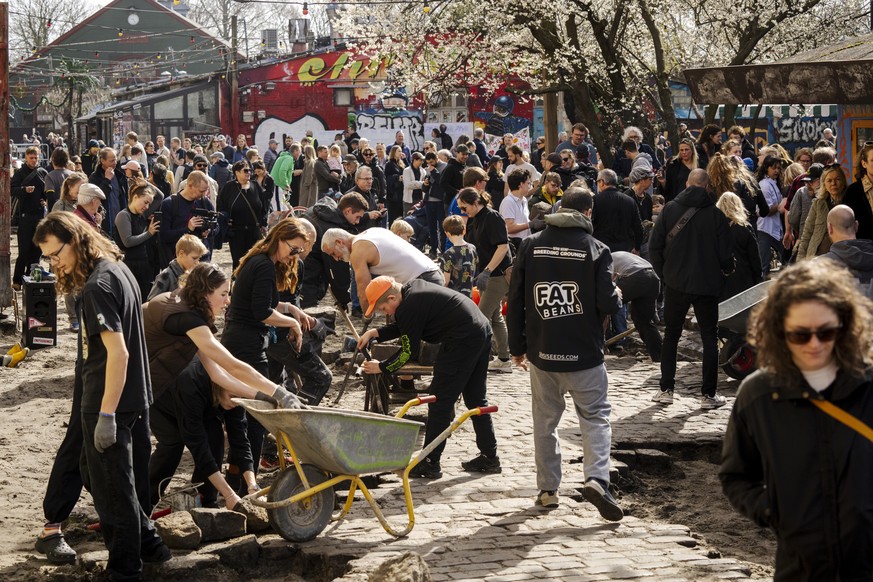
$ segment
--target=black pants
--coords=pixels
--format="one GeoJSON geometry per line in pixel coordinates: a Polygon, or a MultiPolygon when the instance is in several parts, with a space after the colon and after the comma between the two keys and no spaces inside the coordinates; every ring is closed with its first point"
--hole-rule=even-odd
{"type": "MultiPolygon", "coordinates": [[[[225,328],[222,335],[221,342],[236,358],[248,364],[265,377],[269,377],[269,366],[266,354],[268,343],[267,333],[246,325],[229,322],[225,328]]],[[[247,414],[247,432],[251,450],[255,475],[257,474],[266,430],[253,416],[247,414]]],[[[228,463],[239,467],[239,462],[231,452],[228,458],[228,463]]]]}
{"type": "Polygon", "coordinates": [[[403,218],[404,214],[403,209],[403,204],[402,199],[397,201],[391,200],[387,201],[386,205],[388,212],[388,220],[389,226],[398,218],[403,218]]]}
{"type": "Polygon", "coordinates": [[[102,533],[109,555],[106,569],[111,581],[141,580],[142,566],[141,556],[155,553],[163,543],[145,512],[145,507],[138,497],[141,483],[147,484],[147,475],[141,462],[144,456],[147,464],[150,448],[148,421],[148,409],[141,412],[116,413],[117,442],[100,454],[94,446],[94,433],[98,418],[98,413],[82,413],[84,463],[83,474],[87,471],[87,477],[96,510],[100,519],[102,533]]]}
{"type": "MultiPolygon", "coordinates": [[[[174,414],[169,413],[164,405],[154,405],[150,410],[150,422],[151,430],[157,441],[156,446],[149,463],[149,488],[151,508],[157,504],[169,483],[168,479],[174,475],[181,459],[185,446],[184,440],[179,425],[179,421],[174,414]]],[[[204,417],[203,422],[210,450],[214,459],[220,464],[224,458],[224,436],[223,423],[216,417],[204,417]]],[[[208,479],[208,475],[195,466],[192,476],[193,483],[204,483],[197,489],[203,497],[203,507],[215,507],[218,492],[208,479]]],[[[167,390],[161,398],[167,398],[170,404],[173,399],[172,390],[167,390]]]]}
{"type": "Polygon", "coordinates": [[[247,226],[243,228],[231,229],[232,233],[229,243],[232,259],[232,270],[235,271],[241,258],[261,239],[260,231],[257,226],[247,226]]]}
{"type": "MultiPolygon", "coordinates": [[[[464,404],[468,409],[487,405],[486,387],[487,371],[491,346],[491,334],[486,337],[466,342],[443,343],[438,353],[434,367],[434,375],[429,394],[437,396],[437,402],[428,405],[428,415],[424,445],[427,446],[431,442],[449,426],[454,418],[455,404],[459,396],[463,396],[464,404]]],[[[489,456],[496,456],[496,439],[490,414],[472,417],[478,450],[489,456]]],[[[427,456],[433,462],[438,464],[445,446],[444,441],[427,456]]]]}
{"type": "Polygon", "coordinates": [[[269,369],[269,379],[278,384],[284,384],[286,389],[293,393],[298,392],[293,380],[292,373],[296,373],[301,377],[303,384],[299,391],[299,395],[310,405],[317,406],[329,389],[333,378],[329,369],[317,354],[309,353],[298,355],[293,352],[288,341],[283,338],[275,344],[271,344],[266,351],[269,369]],[[288,374],[282,374],[287,370],[288,374]]]}
{"type": "Polygon", "coordinates": [[[142,301],[146,302],[153,283],[155,274],[151,264],[147,256],[126,257],[125,256],[124,262],[136,280],[140,290],[142,301]]]}
{"type": "Polygon", "coordinates": [[[48,523],[60,523],[68,519],[80,496],[83,486],[81,463],[83,441],[81,417],[81,405],[83,386],[80,371],[80,367],[77,363],[73,387],[72,407],[65,435],[54,459],[43,503],[45,518],[48,523]]]}
{"type": "Polygon", "coordinates": [[[660,281],[652,269],[647,269],[619,279],[616,282],[622,293],[622,299],[624,303],[630,303],[630,314],[635,327],[644,343],[649,354],[653,361],[657,362],[661,361],[662,339],[653,322],[656,304],[660,289],[660,281]]]}
{"type": "Polygon", "coordinates": [[[665,286],[664,305],[665,334],[663,342],[660,386],[662,390],[673,391],[675,382],[678,346],[689,307],[693,306],[699,327],[703,346],[703,371],[702,394],[712,396],[716,394],[718,359],[717,330],[718,310],[718,297],[687,294],[665,286]]]}
{"type": "Polygon", "coordinates": [[[26,215],[22,214],[19,218],[17,235],[18,249],[18,255],[15,263],[12,282],[22,284],[23,276],[29,272],[31,264],[39,262],[41,255],[41,251],[39,247],[33,243],[33,238],[37,225],[42,218],[42,215],[26,215]]]}

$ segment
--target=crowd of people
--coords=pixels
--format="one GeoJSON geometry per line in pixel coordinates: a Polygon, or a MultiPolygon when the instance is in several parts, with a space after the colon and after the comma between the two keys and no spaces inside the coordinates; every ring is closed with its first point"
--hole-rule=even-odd
{"type": "MultiPolygon", "coordinates": [[[[221,135],[203,147],[175,138],[142,144],[132,132],[119,152],[94,140],[77,160],[58,146],[45,169],[32,145],[11,184],[18,206],[19,255],[12,280],[17,285],[41,256],[49,258],[80,345],[71,419],[51,474],[45,501],[46,524],[36,548],[60,564],[76,558],[60,529],[85,485],[92,493],[110,556],[110,578],[135,578],[145,562],[167,560],[170,554],[147,519],[188,447],[203,503],[247,512],[242,497],[257,489],[266,429],[231,403],[231,396],[262,399],[286,408],[319,405],[333,379],[318,350],[332,323],[306,314],[330,292],[339,307],[363,318],[385,313],[387,324],[363,333],[359,344],[399,339],[400,348],[389,360],[364,362],[366,374],[398,374],[426,342],[440,344],[429,390],[438,400],[429,405],[425,447],[449,426],[458,397],[469,407],[488,405],[486,374],[530,370],[539,506],[557,508],[562,469],[557,426],[570,393],[578,415],[584,452],[584,495],[608,521],[622,520],[623,511],[609,489],[611,434],[605,340],[628,330],[628,314],[662,376],[651,400],[661,405],[673,404],[678,346],[689,308],[694,308],[704,349],[699,407],[705,411],[726,405],[718,390],[718,303],[782,271],[767,300],[751,327],[765,372],[751,378],[732,412],[721,475],[727,495],[742,512],[780,532],[777,576],[831,572],[870,574],[869,561],[844,559],[849,550],[828,552],[814,564],[797,558],[820,542],[810,520],[794,520],[783,538],[773,497],[799,463],[774,476],[771,445],[762,451],[759,434],[793,448],[803,443],[813,464],[832,457],[801,425],[848,441],[853,434],[816,416],[810,405],[785,410],[774,402],[816,399],[845,404],[861,416],[873,415],[867,395],[870,327],[860,309],[873,284],[873,145],[864,145],[850,186],[829,140],[790,154],[778,144],[753,148],[741,127],[705,126],[696,140],[684,133],[670,159],[644,142],[642,130],[627,126],[607,169],[582,124],[575,124],[551,153],[542,138],[527,152],[508,133],[497,151],[487,151],[482,130],[453,139],[438,130],[420,151],[410,151],[400,131],[393,144],[371,144],[351,128],[326,146],[311,137],[270,139],[263,155],[240,134],[232,145],[221,135]],[[233,272],[211,265],[211,253],[228,243],[233,272]],[[791,427],[793,445],[771,429],[782,424],[791,427]],[[844,266],[845,272],[811,259],[821,256],[844,266]],[[224,332],[216,339],[216,319],[225,315],[224,332]]],[[[488,415],[473,418],[478,456],[461,464],[466,472],[502,472],[493,423],[488,415]]],[[[440,478],[443,443],[409,473],[415,478],[440,478]]],[[[842,475],[815,476],[817,487],[848,491],[845,510],[857,501],[842,475]]],[[[833,519],[833,537],[851,532],[833,519]]]]}

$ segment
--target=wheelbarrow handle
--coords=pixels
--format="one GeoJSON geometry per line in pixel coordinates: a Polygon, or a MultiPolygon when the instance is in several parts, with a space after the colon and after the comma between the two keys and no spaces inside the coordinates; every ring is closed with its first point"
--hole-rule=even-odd
{"type": "Polygon", "coordinates": [[[478,407],[479,414],[481,415],[486,414],[490,414],[498,412],[499,408],[497,405],[489,405],[491,406],[482,407],[478,407]]]}
{"type": "Polygon", "coordinates": [[[399,412],[394,416],[397,418],[401,418],[407,413],[410,408],[424,404],[428,404],[433,403],[437,401],[437,397],[434,395],[427,395],[414,398],[406,402],[399,412]]]}
{"type": "Polygon", "coordinates": [[[437,397],[434,395],[428,395],[426,396],[422,396],[418,397],[418,404],[428,404],[433,403],[437,401],[437,397]]]}

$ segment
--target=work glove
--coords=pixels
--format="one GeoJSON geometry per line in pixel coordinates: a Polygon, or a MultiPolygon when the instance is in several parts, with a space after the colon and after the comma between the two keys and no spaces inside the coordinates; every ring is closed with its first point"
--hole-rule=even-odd
{"type": "Polygon", "coordinates": [[[479,290],[480,294],[485,292],[490,278],[491,273],[488,269],[484,269],[479,275],[476,279],[476,286],[479,290]]]}
{"type": "Polygon", "coordinates": [[[115,414],[108,414],[100,413],[96,426],[94,434],[94,444],[96,449],[99,453],[103,453],[109,448],[116,443],[116,425],[115,414]]]}
{"type": "Polygon", "coordinates": [[[275,407],[278,407],[278,403],[276,399],[262,392],[258,391],[255,396],[255,401],[262,401],[266,402],[275,407]]]}
{"type": "Polygon", "coordinates": [[[278,407],[284,409],[304,409],[308,408],[305,404],[300,401],[297,396],[278,386],[272,397],[278,402],[278,407]]]}

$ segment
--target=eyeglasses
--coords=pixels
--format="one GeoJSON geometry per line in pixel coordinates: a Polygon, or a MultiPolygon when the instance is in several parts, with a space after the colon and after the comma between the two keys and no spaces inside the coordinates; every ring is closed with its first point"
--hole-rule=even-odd
{"type": "Polygon", "coordinates": [[[811,331],[785,331],[785,338],[790,343],[798,345],[803,345],[809,343],[813,336],[817,337],[820,342],[824,343],[834,341],[843,326],[839,325],[838,326],[811,331]]]}
{"type": "Polygon", "coordinates": [[[572,158],[566,157],[567,158],[562,158],[563,163],[564,162],[568,162],[572,160],[572,158]]]}
{"type": "Polygon", "coordinates": [[[246,174],[251,174],[251,172],[252,170],[248,168],[243,168],[245,169],[238,170],[246,174]]]}
{"type": "Polygon", "coordinates": [[[292,246],[288,241],[282,241],[288,248],[291,256],[295,256],[302,253],[304,250],[303,248],[297,247],[292,246]]]}
{"type": "Polygon", "coordinates": [[[51,263],[57,263],[61,260],[59,256],[65,247],[67,243],[65,242],[56,252],[46,255],[51,263]]]}

